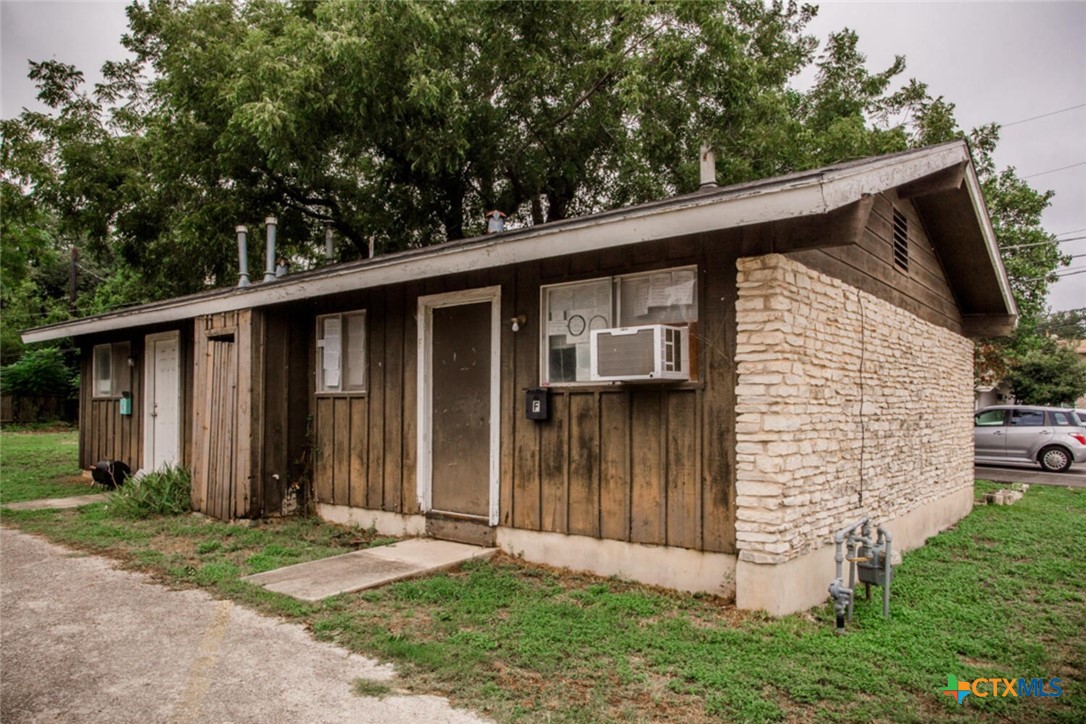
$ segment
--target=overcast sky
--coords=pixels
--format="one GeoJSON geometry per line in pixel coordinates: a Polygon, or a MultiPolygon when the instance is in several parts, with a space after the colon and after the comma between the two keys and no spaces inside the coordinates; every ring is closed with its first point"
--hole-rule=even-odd
{"type": "MultiPolygon", "coordinates": [[[[941,95],[956,105],[957,120],[966,130],[991,121],[1005,125],[996,157],[999,166],[1012,166],[1036,188],[1053,190],[1057,193],[1044,219],[1048,230],[1068,242],[1060,244],[1065,253],[1086,255],[1086,1],[1072,2],[824,2],[809,31],[821,38],[846,26],[857,31],[871,70],[884,70],[898,53],[907,57],[905,78],[914,77],[927,83],[933,95],[941,95]]],[[[121,58],[119,40],[126,27],[123,2],[94,1],[0,0],[0,116],[7,118],[34,104],[34,89],[26,78],[27,60],[52,58],[78,66],[92,83],[100,79],[98,69],[104,60],[121,58]]],[[[1049,301],[1054,310],[1086,307],[1086,274],[1069,274],[1052,288],[1049,301]]],[[[1086,270],[1086,256],[1073,259],[1069,271],[1086,270]]]]}

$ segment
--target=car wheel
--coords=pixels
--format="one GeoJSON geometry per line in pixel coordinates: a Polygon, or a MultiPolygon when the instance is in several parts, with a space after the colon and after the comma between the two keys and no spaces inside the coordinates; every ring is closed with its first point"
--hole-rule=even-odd
{"type": "Polygon", "coordinates": [[[1070,468],[1072,460],[1070,453],[1064,448],[1056,446],[1051,446],[1042,449],[1039,455],[1038,460],[1043,469],[1049,472],[1064,472],[1070,468]]]}

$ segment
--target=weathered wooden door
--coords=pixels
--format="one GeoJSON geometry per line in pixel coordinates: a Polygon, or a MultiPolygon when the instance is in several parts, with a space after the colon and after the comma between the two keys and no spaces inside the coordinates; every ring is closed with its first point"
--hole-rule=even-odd
{"type": "Polygon", "coordinates": [[[435,309],[433,314],[432,349],[433,492],[433,510],[486,518],[488,514],[489,497],[490,419],[490,304],[484,302],[435,309]]]}
{"type": "Polygon", "coordinates": [[[179,335],[175,333],[159,334],[146,337],[145,352],[147,359],[147,384],[145,410],[145,421],[144,468],[157,470],[168,464],[175,465],[179,462],[180,438],[180,374],[179,335]]]}
{"type": "Polygon", "coordinates": [[[424,356],[420,378],[422,429],[421,492],[424,510],[434,516],[446,516],[493,526],[497,521],[498,376],[497,288],[422,298],[423,342],[421,348],[424,356]]]}
{"type": "Polygon", "coordinates": [[[225,520],[231,519],[234,498],[238,400],[236,389],[237,385],[237,356],[233,336],[212,338],[208,340],[209,386],[207,397],[209,403],[204,411],[207,416],[207,494],[204,512],[211,516],[225,520]]]}

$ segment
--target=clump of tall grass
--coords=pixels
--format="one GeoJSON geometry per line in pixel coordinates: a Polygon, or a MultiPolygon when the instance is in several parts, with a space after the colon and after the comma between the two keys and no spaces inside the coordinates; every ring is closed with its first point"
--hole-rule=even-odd
{"type": "Polygon", "coordinates": [[[178,515],[189,511],[191,506],[191,481],[189,472],[183,468],[166,465],[162,470],[143,475],[139,479],[129,478],[124,485],[113,492],[110,497],[109,508],[116,516],[120,517],[140,519],[158,515],[178,515]]]}

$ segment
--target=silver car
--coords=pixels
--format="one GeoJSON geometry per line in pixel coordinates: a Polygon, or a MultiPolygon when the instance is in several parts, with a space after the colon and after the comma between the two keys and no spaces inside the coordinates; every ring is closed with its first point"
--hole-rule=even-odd
{"type": "Polygon", "coordinates": [[[1014,405],[989,407],[975,412],[974,441],[976,463],[1037,463],[1048,472],[1065,472],[1074,463],[1086,463],[1086,428],[1072,409],[1014,405]]]}

